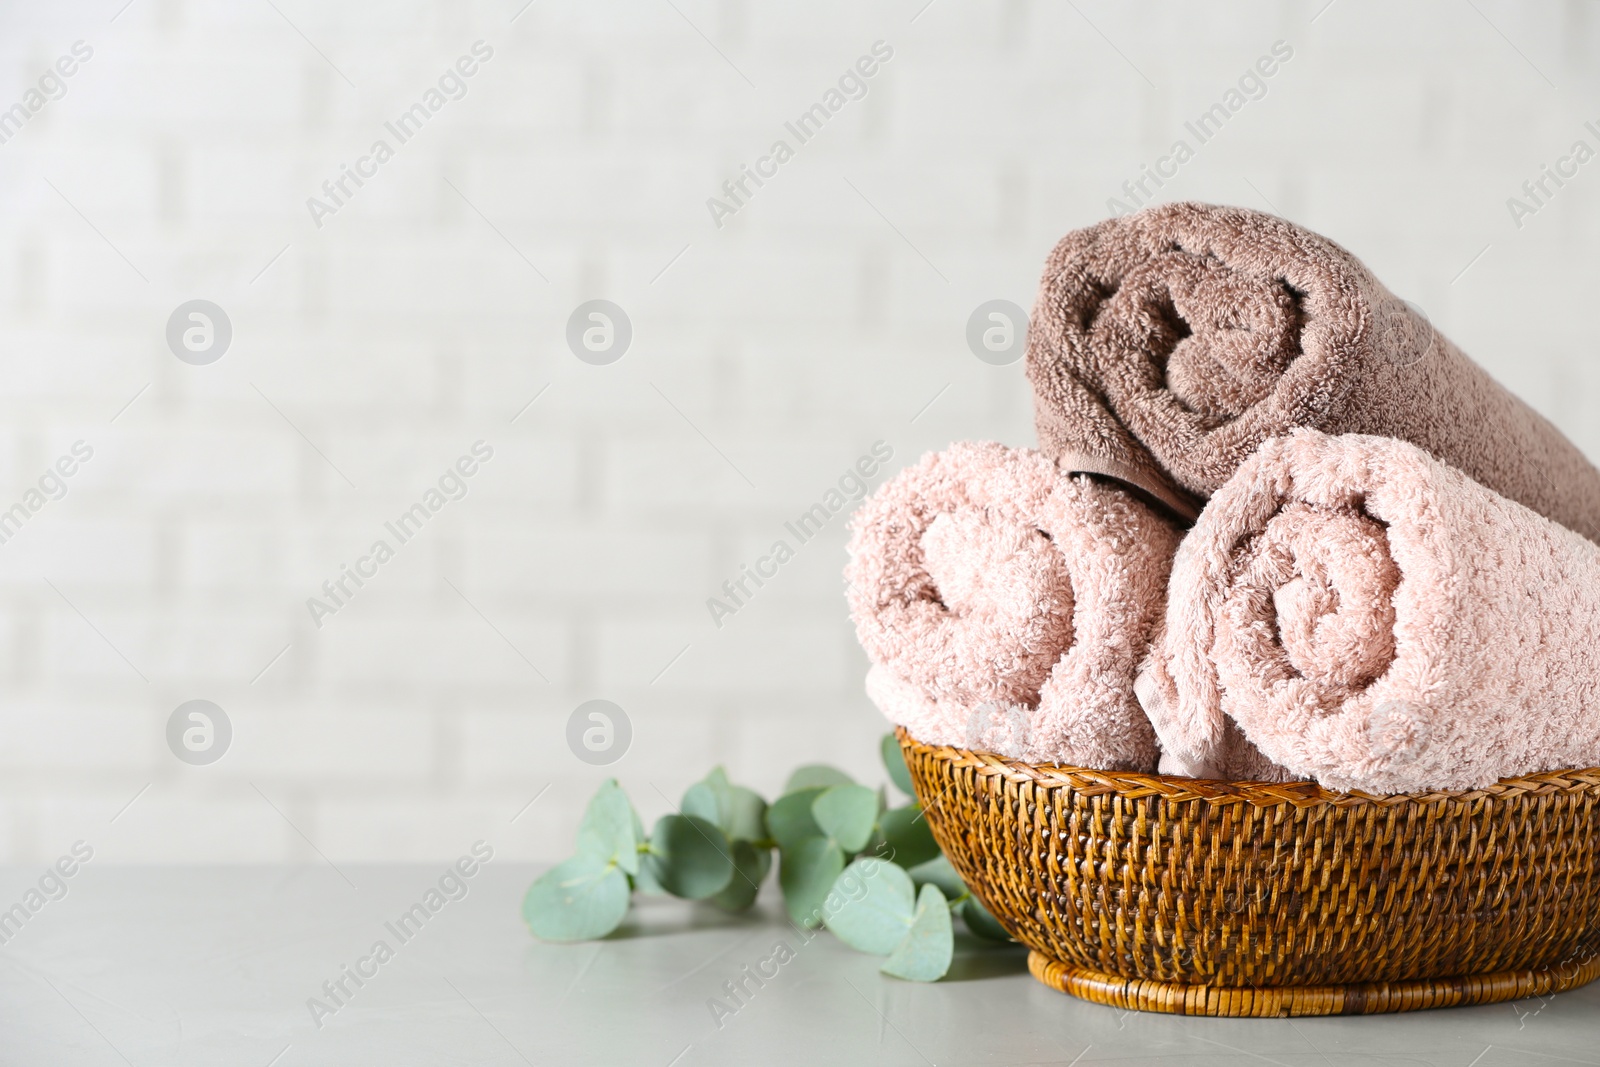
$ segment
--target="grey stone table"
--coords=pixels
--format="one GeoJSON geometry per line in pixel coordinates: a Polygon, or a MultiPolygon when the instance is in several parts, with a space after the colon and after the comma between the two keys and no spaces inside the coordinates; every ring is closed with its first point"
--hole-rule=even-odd
{"type": "MultiPolygon", "coordinates": [[[[1155,1064],[1436,1065],[1443,1067],[1600,1063],[1600,983],[1564,996],[1484,1007],[1353,1019],[1211,1020],[1128,1013],[1073,1000],[1032,980],[1021,949],[963,943],[949,980],[922,986],[880,976],[874,959],[853,952],[826,933],[807,941],[786,925],[773,901],[738,919],[672,900],[645,900],[621,932],[602,942],[566,946],[535,943],[520,922],[517,904],[535,869],[491,862],[432,897],[444,868],[120,868],[87,864],[66,881],[67,893],[0,929],[0,1064],[289,1067],[297,1065],[698,1065],[1155,1064]],[[419,903],[426,918],[400,919],[419,903]]],[[[0,908],[25,899],[41,870],[0,870],[0,908]]]]}

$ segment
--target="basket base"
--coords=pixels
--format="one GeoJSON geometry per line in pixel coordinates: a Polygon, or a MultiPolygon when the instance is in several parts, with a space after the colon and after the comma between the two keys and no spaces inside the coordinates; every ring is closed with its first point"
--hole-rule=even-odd
{"type": "Polygon", "coordinates": [[[1317,986],[1219,987],[1120,977],[1057,962],[1034,950],[1029,954],[1029,969],[1035,978],[1054,989],[1095,1003],[1126,1009],[1184,1015],[1242,1017],[1273,1017],[1387,1013],[1500,1002],[1555,993],[1580,987],[1600,976],[1600,956],[1543,970],[1509,971],[1457,978],[1317,986]]]}

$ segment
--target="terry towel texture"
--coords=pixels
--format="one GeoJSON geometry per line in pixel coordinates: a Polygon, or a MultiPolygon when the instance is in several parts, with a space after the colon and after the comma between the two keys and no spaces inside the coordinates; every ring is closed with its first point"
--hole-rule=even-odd
{"type": "Polygon", "coordinates": [[[1490,785],[1501,777],[1600,764],[1600,546],[1508,500],[1407,442],[1362,435],[1330,436],[1303,429],[1265,444],[1213,498],[1176,553],[1164,630],[1140,676],[1138,690],[1163,745],[1163,769],[1205,777],[1227,776],[1255,763],[1264,777],[1307,776],[1332,789],[1393,793],[1426,788],[1470,789],[1490,785]]]}
{"type": "Polygon", "coordinates": [[[1190,518],[1262,441],[1303,425],[1331,433],[1376,434],[1410,441],[1497,492],[1600,541],[1600,472],[1545,419],[1508,392],[1378,281],[1355,257],[1330,240],[1271,215],[1238,208],[1179,203],[1148,209],[1073,232],[1057,244],[1045,267],[1029,333],[1026,368],[1035,393],[1036,426],[1041,449],[1065,470],[1102,474],[1128,482],[1190,518]]]}
{"type": "Polygon", "coordinates": [[[1153,770],[1157,762],[1156,736],[1132,693],[1132,680],[1160,614],[1177,533],[1165,519],[1120,488],[1064,475],[1041,453],[989,443],[958,443],[909,467],[871,495],[854,516],[846,576],[852,617],[872,665],[867,690],[884,714],[923,741],[978,748],[1021,759],[1113,769],[1153,770]]]}

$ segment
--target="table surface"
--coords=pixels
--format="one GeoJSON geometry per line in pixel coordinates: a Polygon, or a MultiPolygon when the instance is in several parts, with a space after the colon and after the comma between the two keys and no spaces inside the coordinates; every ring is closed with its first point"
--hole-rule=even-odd
{"type": "MultiPolygon", "coordinates": [[[[785,923],[774,900],[739,918],[675,900],[643,898],[622,930],[602,942],[556,946],[533,941],[517,914],[521,895],[538,868],[490,862],[404,940],[388,926],[426,897],[445,867],[80,868],[61,899],[47,901],[0,949],[0,1063],[11,1065],[238,1065],[581,1064],[680,1067],[708,1064],[1061,1065],[1274,1064],[1313,1067],[1392,1064],[1485,1067],[1516,1064],[1600,1063],[1600,983],[1559,997],[1405,1015],[1287,1020],[1214,1020],[1131,1013],[1082,1002],[1048,989],[1027,975],[1024,950],[963,940],[949,979],[936,984],[911,984],[878,974],[876,959],[852,951],[825,932],[807,940],[785,923]],[[348,966],[373,974],[334,1001],[322,989],[348,966]],[[724,988],[758,967],[773,975],[734,1001],[724,988]],[[370,955],[380,940],[393,951],[381,964],[370,955]]],[[[22,899],[41,871],[0,868],[0,909],[22,899]]]]}

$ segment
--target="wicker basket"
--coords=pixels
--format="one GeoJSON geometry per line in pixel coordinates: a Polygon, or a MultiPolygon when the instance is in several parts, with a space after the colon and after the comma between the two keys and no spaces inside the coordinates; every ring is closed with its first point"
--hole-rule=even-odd
{"type": "Polygon", "coordinates": [[[1511,778],[1483,790],[1387,796],[1331,792],[1311,784],[1225,782],[1036,765],[944,746],[923,745],[900,731],[900,743],[935,838],[973,891],[1012,934],[1031,949],[1030,970],[1041,982],[1085,999],[1124,1008],[1193,1015],[1268,1016],[1376,1013],[1502,1001],[1572,989],[1600,976],[1600,768],[1511,778]]]}

